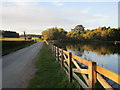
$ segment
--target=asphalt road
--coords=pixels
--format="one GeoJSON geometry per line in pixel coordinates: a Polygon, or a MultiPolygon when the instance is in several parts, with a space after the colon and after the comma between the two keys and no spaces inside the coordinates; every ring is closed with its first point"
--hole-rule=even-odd
{"type": "Polygon", "coordinates": [[[42,47],[43,43],[42,42],[38,42],[30,46],[19,50],[10,54],[6,55],[2,57],[2,88],[26,88],[28,84],[28,82],[34,74],[35,74],[36,70],[34,65],[38,54],[40,50],[42,47]]]}

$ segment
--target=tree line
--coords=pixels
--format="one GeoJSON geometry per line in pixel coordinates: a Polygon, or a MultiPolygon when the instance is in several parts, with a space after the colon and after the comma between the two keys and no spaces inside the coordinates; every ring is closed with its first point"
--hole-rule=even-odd
{"type": "Polygon", "coordinates": [[[24,34],[20,35],[18,35],[20,34],[14,31],[10,31],[0,30],[0,37],[1,37],[5,38],[3,37],[11,38],[18,38],[23,37],[27,39],[32,39],[32,37],[35,37],[40,38],[42,36],[40,35],[30,34],[26,34],[24,31],[24,34]]]}
{"type": "Polygon", "coordinates": [[[19,33],[17,33],[14,31],[8,31],[0,30],[0,37],[4,37],[13,38],[19,38],[19,33]]]}
{"type": "Polygon", "coordinates": [[[67,33],[63,28],[62,28],[52,27],[54,28],[50,28],[42,32],[42,37],[47,40],[60,40],[65,38],[67,33]]]}
{"type": "Polygon", "coordinates": [[[48,29],[43,31],[42,34],[42,38],[48,40],[67,40],[65,41],[70,40],[79,40],[83,41],[87,40],[100,41],[100,40],[103,41],[120,41],[120,27],[116,28],[106,27],[107,26],[101,27],[99,27],[95,29],[89,30],[90,29],[85,30],[85,26],[84,28],[83,25],[76,25],[74,29],[70,29],[72,30],[68,32],[63,29],[64,28],[59,28],[55,27],[51,28],[48,29]]]}

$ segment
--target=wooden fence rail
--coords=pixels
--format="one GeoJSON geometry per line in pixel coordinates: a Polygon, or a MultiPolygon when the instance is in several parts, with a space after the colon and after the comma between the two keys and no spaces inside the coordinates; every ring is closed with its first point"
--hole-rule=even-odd
{"type": "Polygon", "coordinates": [[[69,76],[69,82],[72,82],[72,79],[75,78],[78,83],[84,88],[95,88],[95,85],[97,81],[105,88],[109,88],[113,89],[112,86],[102,77],[104,76],[117,83],[120,84],[120,75],[117,74],[108,70],[97,65],[96,66],[96,62],[90,61],[88,61],[82,58],[72,54],[71,52],[68,52],[55,46],[56,45],[50,45],[53,53],[54,53],[55,56],[57,60],[61,63],[61,67],[65,67],[64,68],[66,72],[69,76]],[[80,78],[78,74],[81,74],[82,78],[83,76],[84,81],[80,78]],[[80,64],[84,65],[84,67],[80,67],[82,66],[80,64]]]}

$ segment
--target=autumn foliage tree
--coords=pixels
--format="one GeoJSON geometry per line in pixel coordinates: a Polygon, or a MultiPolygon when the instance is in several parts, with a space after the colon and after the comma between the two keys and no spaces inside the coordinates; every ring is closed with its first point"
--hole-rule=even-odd
{"type": "Polygon", "coordinates": [[[100,40],[109,41],[113,41],[118,40],[116,41],[120,40],[120,26],[119,28],[115,28],[105,27],[106,26],[102,27],[98,27],[97,29],[89,30],[84,30],[84,27],[81,25],[77,25],[76,27],[69,32],[67,33],[67,37],[71,38],[75,38],[79,40],[100,40]]]}
{"type": "Polygon", "coordinates": [[[47,40],[58,40],[59,39],[60,40],[65,38],[66,37],[66,33],[67,33],[63,28],[59,28],[55,27],[56,28],[52,27],[54,28],[50,28],[48,29],[43,31],[42,34],[43,38],[47,40]]]}
{"type": "Polygon", "coordinates": [[[95,29],[89,30],[88,28],[86,31],[83,25],[76,25],[78,26],[74,26],[76,27],[70,30],[72,31],[67,32],[62,28],[58,28],[56,27],[50,28],[42,32],[42,35],[44,39],[49,40],[69,40],[67,41],[76,40],[80,40],[84,41],[89,40],[98,41],[102,40],[100,41],[120,41],[120,27],[118,28],[114,28],[103,26],[105,27],[99,27],[95,29]]]}

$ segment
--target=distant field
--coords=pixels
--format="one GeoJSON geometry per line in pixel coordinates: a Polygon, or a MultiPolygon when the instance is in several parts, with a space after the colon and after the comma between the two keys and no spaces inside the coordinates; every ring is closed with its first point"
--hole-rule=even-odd
{"type": "Polygon", "coordinates": [[[32,39],[40,39],[37,37],[32,37],[32,39]]]}
{"type": "Polygon", "coordinates": [[[25,41],[25,39],[23,38],[0,38],[1,41],[25,41]]]}
{"type": "Polygon", "coordinates": [[[0,40],[2,43],[2,55],[6,55],[7,54],[15,51],[30,45],[36,42],[32,40],[36,39],[38,42],[39,38],[35,37],[31,37],[33,38],[30,40],[27,39],[26,42],[24,38],[0,38],[0,40]]]}
{"type": "MultiPolygon", "coordinates": [[[[23,38],[0,38],[0,41],[25,41],[25,39],[23,38]]],[[[32,40],[36,39],[40,39],[39,38],[35,37],[32,37],[32,40]]],[[[28,39],[27,41],[29,41],[28,39]]]]}

